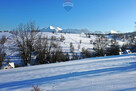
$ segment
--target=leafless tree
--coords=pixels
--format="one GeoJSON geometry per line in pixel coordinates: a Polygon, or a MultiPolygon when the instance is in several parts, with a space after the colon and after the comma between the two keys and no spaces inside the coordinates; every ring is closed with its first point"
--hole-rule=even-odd
{"type": "Polygon", "coordinates": [[[65,39],[66,38],[62,35],[61,34],[60,41],[62,41],[62,43],[65,39]]]}
{"type": "Polygon", "coordinates": [[[51,40],[54,41],[58,40],[57,39],[56,36],[51,36],[51,40]]]}
{"type": "Polygon", "coordinates": [[[3,45],[5,44],[3,43],[5,43],[7,39],[6,36],[2,36],[2,38],[0,40],[0,44],[3,45]]]}
{"type": "Polygon", "coordinates": [[[87,58],[92,56],[91,52],[83,47],[82,49],[81,56],[83,58],[87,58]]]}
{"type": "Polygon", "coordinates": [[[41,91],[39,87],[37,86],[31,86],[34,88],[30,91],[41,91]]]}
{"type": "Polygon", "coordinates": [[[47,39],[46,38],[42,38],[41,34],[40,36],[39,34],[35,42],[34,49],[35,47],[35,51],[37,54],[37,59],[39,64],[43,64],[47,62],[45,62],[46,54],[49,50],[48,49],[49,43],[47,39]]]}
{"type": "Polygon", "coordinates": [[[104,56],[104,51],[106,50],[107,46],[109,43],[108,39],[104,36],[102,35],[97,35],[97,37],[94,44],[94,48],[96,51],[98,56],[104,56]]]}
{"type": "MultiPolygon", "coordinates": [[[[62,50],[62,49],[58,42],[57,42],[53,40],[49,40],[45,38],[42,38],[41,35],[43,34],[39,35],[37,40],[35,42],[35,52],[37,52],[37,59],[40,64],[51,63],[60,62],[64,61],[68,61],[69,59],[69,55],[64,53],[62,50]]],[[[51,38],[53,38],[52,36],[51,38]]]]}
{"type": "Polygon", "coordinates": [[[78,51],[80,48],[80,44],[78,44],[78,51]]]}
{"type": "Polygon", "coordinates": [[[16,32],[14,33],[16,38],[16,43],[19,48],[20,53],[22,58],[24,61],[24,65],[27,65],[28,63],[31,64],[32,53],[34,52],[34,48],[33,44],[34,46],[34,42],[36,38],[37,31],[39,31],[39,28],[35,26],[36,25],[32,22],[30,22],[25,25],[21,24],[16,28],[16,32]]]}
{"type": "Polygon", "coordinates": [[[107,51],[106,54],[109,55],[119,55],[119,45],[117,41],[116,40],[116,39],[112,40],[111,39],[111,43],[110,47],[108,47],[106,51],[107,51]]]}
{"type": "Polygon", "coordinates": [[[0,38],[0,70],[3,64],[4,58],[5,60],[5,55],[6,55],[4,51],[4,44],[6,41],[7,40],[5,36],[2,36],[1,40],[0,38]]]}
{"type": "Polygon", "coordinates": [[[80,45],[82,42],[82,40],[80,40],[80,45]]]}
{"type": "Polygon", "coordinates": [[[70,52],[73,53],[74,53],[74,46],[72,42],[70,44],[70,52]]]}
{"type": "Polygon", "coordinates": [[[1,48],[0,49],[0,69],[1,69],[5,56],[5,52],[4,54],[1,48]]]}
{"type": "Polygon", "coordinates": [[[17,30],[11,33],[14,34],[16,39],[16,43],[18,47],[18,49],[22,58],[24,61],[24,65],[26,66],[28,64],[39,64],[52,63],[56,62],[65,61],[69,60],[68,54],[63,53],[62,49],[58,42],[56,40],[56,36],[52,36],[51,38],[41,36],[43,35],[39,33],[37,35],[37,33],[39,30],[39,28],[35,26],[36,25],[32,22],[29,23],[25,25],[20,24],[16,29],[17,30]]]}

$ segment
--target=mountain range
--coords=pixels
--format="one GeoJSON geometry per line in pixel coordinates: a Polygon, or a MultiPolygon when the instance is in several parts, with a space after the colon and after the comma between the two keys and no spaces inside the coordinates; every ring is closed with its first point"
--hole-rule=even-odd
{"type": "Polygon", "coordinates": [[[52,26],[50,26],[46,28],[43,28],[39,31],[44,32],[54,32],[58,31],[56,32],[67,33],[76,33],[76,34],[84,32],[85,33],[89,33],[91,32],[87,29],[71,29],[73,28],[69,29],[63,29],[59,27],[56,27],[56,28],[52,26]]]}

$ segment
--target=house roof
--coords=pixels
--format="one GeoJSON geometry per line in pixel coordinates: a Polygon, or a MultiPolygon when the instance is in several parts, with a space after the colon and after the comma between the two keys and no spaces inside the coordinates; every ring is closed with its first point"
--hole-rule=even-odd
{"type": "Polygon", "coordinates": [[[4,65],[0,68],[3,69],[5,69],[3,68],[9,65],[14,68],[15,68],[15,66],[14,62],[12,62],[8,63],[2,64],[4,65]]]}

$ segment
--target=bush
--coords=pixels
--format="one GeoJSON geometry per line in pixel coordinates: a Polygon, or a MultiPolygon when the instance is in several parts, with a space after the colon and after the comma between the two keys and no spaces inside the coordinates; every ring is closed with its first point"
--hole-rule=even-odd
{"type": "Polygon", "coordinates": [[[34,88],[30,91],[40,91],[40,88],[37,86],[31,86],[34,88]]]}
{"type": "Polygon", "coordinates": [[[61,34],[60,41],[62,41],[62,43],[65,39],[66,38],[62,35],[61,34]]]}
{"type": "Polygon", "coordinates": [[[84,48],[82,48],[82,50],[81,54],[82,58],[87,58],[92,56],[92,53],[88,50],[84,48]]]}

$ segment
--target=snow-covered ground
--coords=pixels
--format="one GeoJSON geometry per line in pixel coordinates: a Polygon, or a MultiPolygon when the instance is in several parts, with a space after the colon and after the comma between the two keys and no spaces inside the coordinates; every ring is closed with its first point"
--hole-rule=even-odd
{"type": "MultiPolygon", "coordinates": [[[[65,38],[64,42],[58,41],[57,42],[61,45],[64,52],[70,52],[70,43],[72,42],[74,46],[75,50],[75,52],[79,53],[79,51],[80,53],[83,47],[86,49],[89,48],[93,49],[91,48],[93,48],[93,44],[90,44],[90,40],[94,40],[95,38],[95,36],[90,37],[92,38],[87,38],[84,34],[84,36],[79,35],[81,34],[71,34],[59,33],[55,34],[57,33],[54,34],[50,32],[40,32],[36,35],[40,34],[41,36],[41,33],[43,37],[46,37],[51,38],[53,36],[57,37],[55,38],[60,38],[62,34],[65,38]],[[80,48],[78,51],[78,46],[80,45],[80,48]],[[82,41],[81,45],[80,43],[80,39],[82,41]]],[[[9,56],[14,56],[18,54],[19,53],[15,50],[16,48],[15,38],[13,37],[11,33],[5,32],[1,32],[0,35],[0,39],[2,36],[6,36],[8,39],[4,45],[5,47],[5,51],[8,57],[9,56]]]]}
{"type": "Polygon", "coordinates": [[[42,91],[136,91],[136,54],[130,54],[128,55],[115,56],[103,57],[91,58],[80,60],[65,62],[52,64],[48,64],[35,66],[19,68],[6,70],[0,70],[0,91],[31,91],[33,85],[38,85],[42,91]]]}
{"type": "MultiPolygon", "coordinates": [[[[96,37],[95,35],[91,35],[91,38],[86,37],[85,33],[84,35],[78,34],[70,34],[66,33],[68,34],[62,33],[54,33],[54,34],[50,32],[39,32],[37,35],[39,34],[43,36],[44,37],[52,38],[50,37],[54,36],[59,39],[60,39],[60,38],[62,34],[65,38],[64,42],[58,41],[57,42],[62,46],[63,52],[70,52],[70,43],[73,43],[75,50],[76,53],[78,53],[82,51],[82,48],[89,49],[93,49],[93,44],[90,43],[90,39],[93,43],[95,41],[96,37]],[[81,45],[80,43],[80,39],[82,41],[81,45]],[[78,48],[79,44],[80,46],[80,49],[78,49],[78,48]]],[[[6,43],[3,45],[5,45],[5,49],[7,56],[14,56],[18,54],[19,53],[15,50],[16,48],[16,47],[15,43],[16,45],[15,38],[12,36],[13,35],[7,32],[1,32],[0,35],[0,39],[2,36],[6,36],[8,39],[6,43]]],[[[120,46],[122,46],[122,45],[126,43],[121,41],[122,40],[117,40],[120,46]]],[[[111,37],[110,36],[106,37],[110,40],[111,40],[111,37]]]]}
{"type": "MultiPolygon", "coordinates": [[[[65,38],[64,42],[62,42],[58,43],[62,46],[64,52],[69,52],[70,43],[72,42],[74,46],[75,50],[75,52],[81,52],[81,50],[84,46],[85,49],[89,48],[93,48],[93,44],[90,44],[90,40],[95,40],[95,36],[93,36],[90,38],[86,37],[86,35],[82,35],[81,37],[81,34],[70,34],[66,33],[68,34],[62,33],[58,33],[56,34],[55,32],[55,34],[48,32],[42,32],[43,37],[44,36],[48,36],[49,39],[51,36],[56,36],[56,38],[60,38],[62,34],[65,38]],[[80,45],[80,49],[79,51],[78,49],[78,45],[80,45]],[[80,41],[81,39],[82,43],[80,44],[80,41]]],[[[40,32],[39,34],[41,34],[40,32]]]]}
{"type": "Polygon", "coordinates": [[[4,36],[7,38],[11,36],[12,34],[8,32],[0,32],[0,37],[1,39],[3,35],[4,36]]]}

